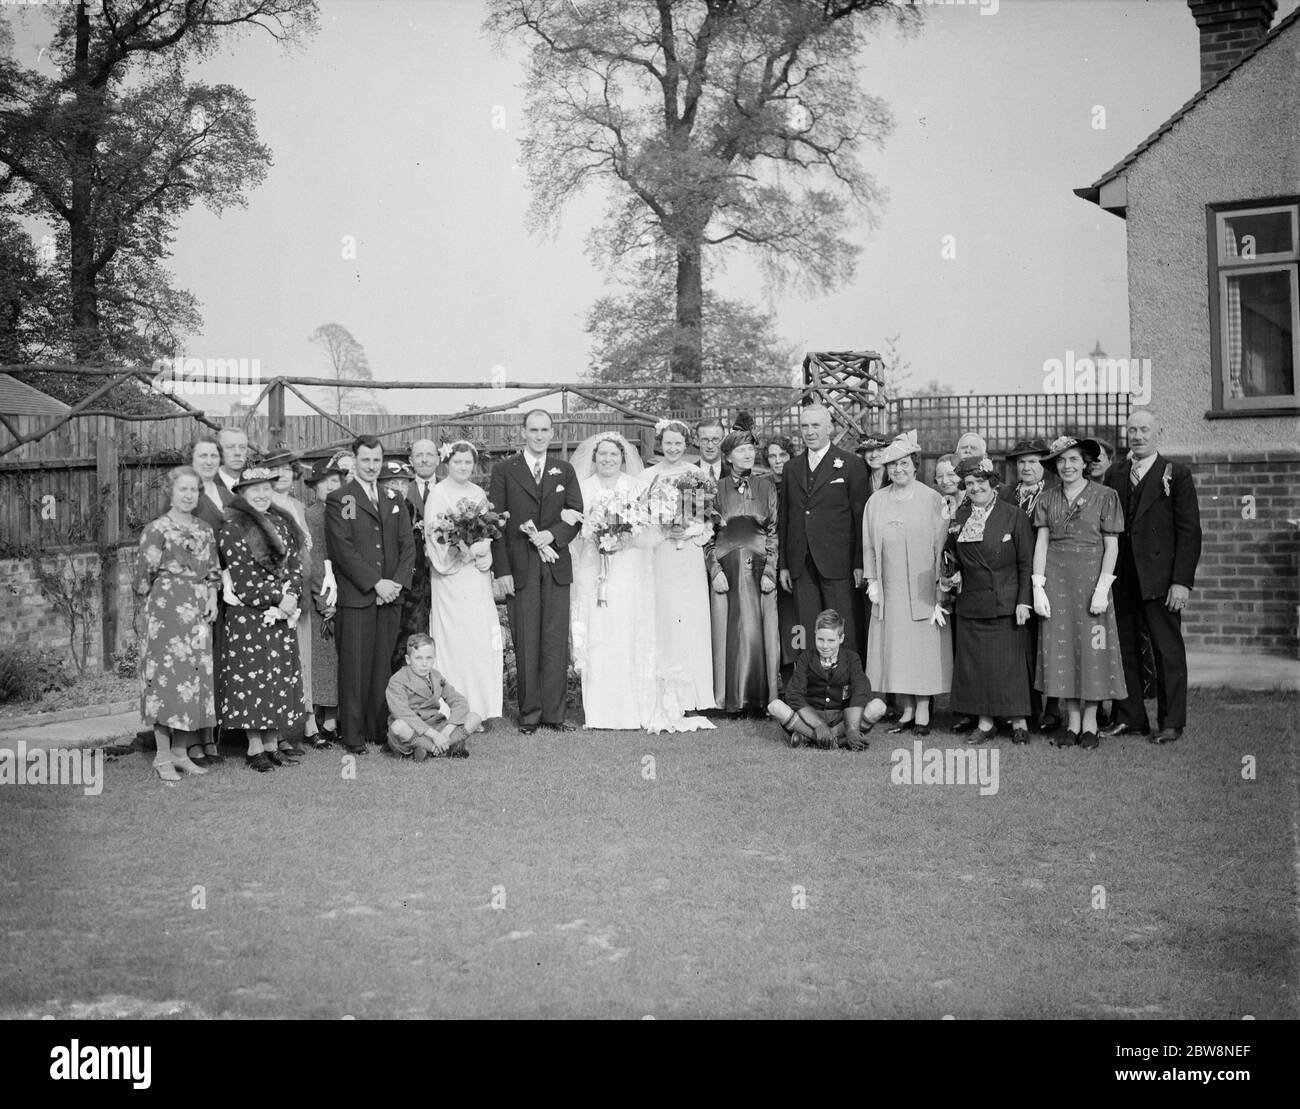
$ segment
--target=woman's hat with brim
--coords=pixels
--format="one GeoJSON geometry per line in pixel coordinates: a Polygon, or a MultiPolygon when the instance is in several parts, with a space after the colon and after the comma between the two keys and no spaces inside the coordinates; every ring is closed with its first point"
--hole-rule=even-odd
{"type": "Polygon", "coordinates": [[[385,461],[382,465],[377,480],[381,482],[387,480],[410,480],[416,477],[415,471],[408,462],[393,459],[385,461]]]}
{"type": "Polygon", "coordinates": [[[880,465],[887,465],[907,457],[921,454],[921,448],[917,439],[917,432],[914,430],[898,435],[884,450],[879,459],[880,465]]]}
{"type": "Polygon", "coordinates": [[[301,458],[297,453],[286,450],[279,450],[271,453],[256,460],[255,465],[260,468],[275,469],[291,466],[301,458]]]}
{"type": "Polygon", "coordinates": [[[1045,441],[1041,439],[1027,439],[1018,441],[1012,450],[1008,451],[1005,456],[1007,460],[1013,461],[1021,457],[1033,454],[1044,456],[1048,454],[1048,447],[1045,441]]]}
{"type": "Polygon", "coordinates": [[[975,476],[995,486],[1000,485],[1003,477],[991,460],[984,456],[976,456],[959,460],[954,468],[957,478],[964,483],[966,477],[975,476]]]}
{"type": "Polygon", "coordinates": [[[311,468],[304,476],[304,483],[310,486],[314,486],[331,475],[344,476],[344,472],[341,467],[332,463],[330,458],[324,457],[315,460],[311,468]]]}
{"type": "Polygon", "coordinates": [[[233,491],[240,492],[253,485],[265,483],[273,484],[280,479],[279,468],[273,469],[261,463],[245,468],[236,482],[232,486],[233,491]]]}
{"type": "Polygon", "coordinates": [[[1050,452],[1044,456],[1044,461],[1054,460],[1060,457],[1065,451],[1077,448],[1088,463],[1095,462],[1100,457],[1101,447],[1095,439],[1087,438],[1077,438],[1070,436],[1061,436],[1051,444],[1050,452]]]}
{"type": "Polygon", "coordinates": [[[888,441],[883,439],[869,436],[861,440],[854,448],[854,452],[865,456],[875,451],[880,450],[888,446],[888,441]]]}

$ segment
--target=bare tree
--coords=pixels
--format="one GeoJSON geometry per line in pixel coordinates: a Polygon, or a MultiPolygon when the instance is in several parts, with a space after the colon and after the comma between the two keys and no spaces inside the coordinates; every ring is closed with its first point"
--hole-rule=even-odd
{"type": "MultiPolygon", "coordinates": [[[[326,356],[328,375],[340,380],[373,380],[374,376],[363,346],[355,339],[347,328],[337,323],[329,323],[317,327],[307,340],[321,347],[326,356]]],[[[336,417],[342,419],[345,412],[383,413],[387,410],[375,400],[372,392],[361,388],[340,385],[332,389],[336,417]]]]}
{"type": "Polygon", "coordinates": [[[515,38],[527,44],[527,135],[521,150],[533,192],[530,222],[536,229],[554,229],[564,204],[593,181],[611,184],[608,217],[589,242],[593,256],[608,267],[650,255],[675,273],[675,322],[671,369],[675,405],[698,408],[702,367],[705,251],[743,245],[755,251],[774,285],[793,280],[826,291],[851,276],[859,246],[853,235],[854,213],[874,224],[884,192],[856,160],[866,145],[880,145],[893,127],[887,106],[858,86],[859,53],[869,32],[887,21],[910,27],[919,19],[917,8],[892,0],[490,0],[485,28],[502,44],[515,38]]]}

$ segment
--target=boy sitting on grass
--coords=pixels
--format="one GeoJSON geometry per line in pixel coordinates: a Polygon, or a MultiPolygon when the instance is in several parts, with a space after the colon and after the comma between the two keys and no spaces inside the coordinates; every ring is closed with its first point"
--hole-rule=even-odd
{"type": "Polygon", "coordinates": [[[793,675],[785,691],[785,700],[774,700],[768,706],[768,712],[787,731],[791,748],[809,743],[823,749],[842,747],[857,751],[868,748],[865,732],[886,713],[884,700],[874,697],[859,657],[853,650],[844,648],[844,620],[836,611],[827,609],[815,621],[814,647],[805,649],[798,658],[793,675]]]}
{"type": "Polygon", "coordinates": [[[481,722],[481,717],[469,711],[467,699],[447,682],[435,668],[435,645],[429,634],[417,633],[409,637],[406,646],[406,663],[389,681],[385,695],[391,716],[387,734],[387,745],[394,754],[413,757],[418,763],[430,757],[468,757],[465,739],[481,722]],[[447,704],[449,716],[441,711],[441,701],[447,704]]]}

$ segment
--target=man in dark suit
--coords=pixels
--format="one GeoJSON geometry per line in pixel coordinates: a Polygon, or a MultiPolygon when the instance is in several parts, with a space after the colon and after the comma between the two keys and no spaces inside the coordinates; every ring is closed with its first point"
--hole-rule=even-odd
{"type": "Polygon", "coordinates": [[[493,543],[493,589],[496,599],[506,598],[515,655],[520,733],[532,734],[539,725],[561,732],[574,729],[565,719],[569,651],[570,587],[573,575],[569,545],[581,526],[564,522],[560,514],[566,509],[581,513],[583,504],[577,477],[570,463],[548,457],[547,451],[553,434],[551,416],[538,408],[525,414],[523,426],[524,451],[492,466],[488,497],[494,509],[509,513],[502,537],[493,543]]]}
{"type": "Polygon", "coordinates": [[[806,447],[804,454],[786,464],[781,485],[778,516],[780,587],[787,593],[793,592],[806,646],[818,614],[827,608],[839,612],[845,619],[845,638],[851,644],[858,643],[854,617],[854,594],[862,585],[862,519],[869,488],[869,474],[860,458],[830,443],[831,419],[826,407],[810,404],[800,415],[800,431],[806,447]]]}
{"type": "Polygon", "coordinates": [[[387,739],[386,689],[391,673],[390,661],[400,626],[402,591],[410,586],[415,554],[411,521],[403,499],[393,491],[381,488],[378,481],[383,465],[383,449],[377,437],[360,435],[351,446],[357,460],[352,478],[326,498],[326,535],[328,552],[337,581],[336,642],[338,652],[339,732],[345,746],[353,754],[364,753],[366,741],[382,745],[387,739]]]}
{"type": "Polygon", "coordinates": [[[1128,698],[1116,705],[1116,722],[1101,733],[1107,737],[1148,730],[1141,659],[1141,635],[1144,630],[1149,635],[1156,663],[1157,731],[1148,741],[1160,745],[1178,740],[1186,724],[1187,669],[1181,622],[1199,561],[1202,537],[1197,496],[1190,470],[1161,456],[1156,449],[1161,430],[1156,416],[1147,409],[1135,409],[1128,418],[1129,458],[1110,468],[1103,481],[1117,491],[1124,506],[1125,533],[1120,537],[1114,596],[1128,698]]]}
{"type": "Polygon", "coordinates": [[[427,438],[412,442],[409,455],[410,465],[415,475],[408,481],[405,495],[414,521],[415,559],[411,585],[403,597],[402,631],[396,649],[401,653],[400,660],[395,654],[394,665],[395,671],[405,664],[405,640],[416,631],[428,632],[430,624],[431,595],[430,568],[424,534],[424,517],[428,497],[435,483],[439,456],[435,443],[427,438]]]}
{"type": "Polygon", "coordinates": [[[221,459],[220,469],[213,480],[233,497],[233,486],[238,481],[247,461],[250,449],[246,433],[242,429],[234,427],[224,427],[218,434],[221,459]]]}
{"type": "Polygon", "coordinates": [[[697,442],[700,452],[697,460],[687,459],[696,463],[705,474],[716,481],[728,474],[729,468],[726,459],[722,457],[721,446],[726,434],[722,419],[710,417],[701,421],[696,428],[697,442]]]}

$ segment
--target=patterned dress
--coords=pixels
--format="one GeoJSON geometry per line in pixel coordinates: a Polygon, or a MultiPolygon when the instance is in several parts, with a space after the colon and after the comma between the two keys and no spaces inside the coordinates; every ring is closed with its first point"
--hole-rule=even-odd
{"type": "Polygon", "coordinates": [[[279,605],[286,592],[304,595],[299,554],[300,539],[292,520],[273,507],[264,516],[236,500],[228,509],[219,540],[222,557],[232,580],[233,591],[243,603],[227,607],[224,653],[219,661],[222,723],[227,727],[259,730],[291,728],[306,712],[301,674],[296,623],[281,619],[266,625],[263,614],[279,605]]]}
{"type": "Polygon", "coordinates": [[[220,574],[212,529],[199,519],[187,527],[166,514],[147,525],[141,536],[134,585],[135,592],[145,599],[138,618],[140,668],[142,684],[141,711],[143,722],[193,732],[216,724],[211,624],[204,618],[210,587],[218,585],[220,574]]]}
{"type": "Polygon", "coordinates": [[[1059,485],[1046,487],[1034,508],[1034,528],[1049,527],[1045,587],[1052,615],[1040,622],[1035,686],[1048,696],[1093,701],[1124,698],[1126,693],[1113,598],[1104,614],[1093,616],[1088,609],[1101,570],[1104,535],[1118,536],[1124,529],[1122,505],[1115,490],[1089,480],[1071,505],[1059,485]]]}

